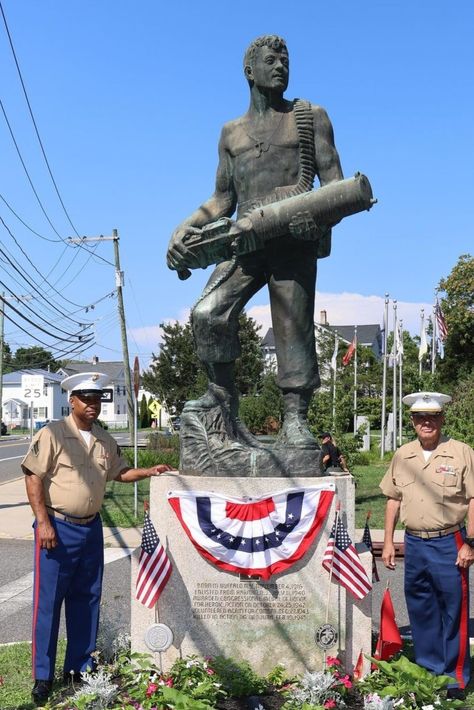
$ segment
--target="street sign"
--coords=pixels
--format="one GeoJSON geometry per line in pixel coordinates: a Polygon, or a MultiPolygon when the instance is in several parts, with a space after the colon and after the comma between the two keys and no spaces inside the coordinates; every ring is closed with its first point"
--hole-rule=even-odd
{"type": "Polygon", "coordinates": [[[140,383],[140,372],[139,361],[138,356],[136,356],[134,362],[133,374],[134,378],[134,386],[135,398],[138,398],[138,395],[140,383]]]}
{"type": "Polygon", "coordinates": [[[21,376],[21,385],[22,395],[24,399],[31,400],[39,398],[43,395],[44,383],[44,376],[40,375],[31,375],[25,374],[21,376]]]}
{"type": "Polygon", "coordinates": [[[154,417],[158,417],[160,411],[162,407],[161,406],[158,401],[152,400],[148,406],[149,411],[151,412],[154,417]]]}

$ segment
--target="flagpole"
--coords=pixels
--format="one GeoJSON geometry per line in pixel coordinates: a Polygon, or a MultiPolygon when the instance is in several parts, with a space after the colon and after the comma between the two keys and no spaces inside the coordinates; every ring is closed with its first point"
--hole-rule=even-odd
{"type": "Polygon", "coordinates": [[[356,435],[357,429],[357,369],[358,365],[357,354],[357,326],[354,326],[354,341],[355,349],[354,354],[355,358],[354,363],[354,406],[353,404],[354,410],[354,436],[356,435]]]}
{"type": "MultiPolygon", "coordinates": [[[[331,584],[333,573],[334,553],[331,558],[329,573],[329,579],[326,609],[325,623],[327,624],[329,619],[329,608],[330,598],[331,584]]],[[[336,540],[338,524],[338,520],[340,515],[340,502],[337,502],[336,507],[335,524],[334,522],[335,540],[336,540]]]]}
{"type": "Polygon", "coordinates": [[[423,335],[424,331],[424,308],[422,308],[421,311],[421,315],[420,336],[420,340],[419,361],[419,376],[421,379],[422,369],[422,356],[420,357],[421,352],[423,335]]]}
{"type": "Polygon", "coordinates": [[[381,430],[381,459],[384,459],[385,449],[385,430],[386,408],[386,390],[387,368],[387,354],[388,332],[388,315],[389,295],[387,292],[385,296],[384,321],[383,325],[384,329],[383,340],[383,371],[382,394],[381,430]]]}
{"type": "Polygon", "coordinates": [[[393,394],[392,398],[393,426],[393,451],[395,451],[397,447],[397,300],[393,300],[393,336],[394,340],[393,355],[393,394]]]}
{"type": "Polygon", "coordinates": [[[434,374],[436,367],[436,341],[437,335],[436,312],[436,304],[433,305],[432,324],[432,343],[431,366],[431,373],[434,374]]]}
{"type": "Polygon", "coordinates": [[[398,428],[399,438],[399,446],[403,445],[402,444],[402,433],[403,429],[402,424],[402,415],[403,417],[402,408],[402,400],[403,392],[402,388],[403,376],[403,357],[404,353],[403,348],[403,320],[400,318],[398,332],[400,335],[401,346],[399,348],[399,384],[398,395],[399,417],[399,424],[398,428]]]}
{"type": "Polygon", "coordinates": [[[335,332],[335,344],[332,364],[333,368],[333,396],[332,419],[332,426],[333,430],[335,429],[336,407],[336,383],[337,361],[338,339],[338,334],[336,329],[335,332]]]}

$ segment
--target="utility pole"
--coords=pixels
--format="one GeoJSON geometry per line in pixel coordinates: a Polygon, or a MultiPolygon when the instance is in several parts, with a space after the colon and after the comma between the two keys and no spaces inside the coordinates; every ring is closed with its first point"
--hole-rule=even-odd
{"type": "Polygon", "coordinates": [[[135,428],[136,426],[134,405],[132,393],[132,387],[128,346],[125,318],[125,314],[122,289],[123,289],[123,273],[120,269],[119,248],[118,244],[119,240],[117,229],[113,229],[113,238],[115,262],[115,273],[117,293],[118,308],[120,321],[125,380],[127,393],[127,402],[128,418],[130,426],[130,438],[131,444],[135,439],[135,428]]]}
{"type": "MultiPolygon", "coordinates": [[[[0,298],[0,421],[3,421],[3,364],[4,342],[4,305],[5,293],[3,292],[0,298]]],[[[0,425],[0,439],[2,434],[0,425]]]]}
{"type": "Polygon", "coordinates": [[[134,442],[135,432],[134,406],[133,402],[132,387],[127,336],[126,330],[125,313],[122,290],[123,288],[123,273],[120,268],[119,247],[118,243],[119,241],[118,230],[114,229],[111,237],[102,236],[96,237],[70,238],[66,241],[71,244],[78,244],[90,242],[113,241],[114,245],[115,269],[115,282],[117,293],[118,310],[120,322],[124,371],[127,396],[127,408],[131,442],[134,442]]]}

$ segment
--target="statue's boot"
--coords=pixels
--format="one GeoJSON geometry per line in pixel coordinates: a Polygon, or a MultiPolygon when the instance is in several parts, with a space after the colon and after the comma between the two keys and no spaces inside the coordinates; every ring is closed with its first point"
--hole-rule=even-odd
{"type": "Polygon", "coordinates": [[[306,449],[319,450],[319,446],[316,440],[310,431],[307,420],[307,411],[312,394],[312,390],[307,390],[303,391],[287,391],[283,393],[284,405],[285,414],[283,424],[276,441],[276,445],[281,448],[306,449]]]}
{"type": "Polygon", "coordinates": [[[200,397],[194,400],[190,400],[185,403],[183,410],[183,412],[197,412],[211,409],[217,406],[229,406],[230,396],[226,388],[222,387],[210,382],[207,391],[200,397]]]}
{"type": "Polygon", "coordinates": [[[220,406],[224,418],[227,435],[232,439],[247,446],[259,448],[263,446],[250,432],[238,416],[239,404],[239,394],[234,381],[234,362],[227,363],[206,363],[205,366],[210,380],[208,390],[199,399],[187,401],[182,412],[201,412],[220,406]]]}

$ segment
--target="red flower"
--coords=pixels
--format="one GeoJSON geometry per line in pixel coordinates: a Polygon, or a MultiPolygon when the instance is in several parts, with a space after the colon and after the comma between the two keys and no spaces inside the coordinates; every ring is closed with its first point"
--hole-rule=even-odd
{"type": "Polygon", "coordinates": [[[341,665],[341,661],[336,657],[328,656],[326,660],[326,664],[328,667],[335,666],[339,666],[341,665]]]}
{"type": "Polygon", "coordinates": [[[351,680],[350,679],[349,675],[345,675],[344,677],[340,678],[340,682],[347,688],[351,688],[353,684],[351,680]]]}
{"type": "Polygon", "coordinates": [[[214,675],[215,673],[215,671],[211,668],[207,667],[209,668],[206,668],[206,673],[209,675],[214,675]]]}
{"type": "Polygon", "coordinates": [[[154,683],[149,683],[146,691],[146,695],[147,697],[151,697],[156,691],[158,689],[158,685],[154,683]]]}
{"type": "Polygon", "coordinates": [[[324,704],[324,708],[331,709],[329,708],[334,708],[336,707],[336,703],[334,699],[328,699],[324,704]]]}
{"type": "Polygon", "coordinates": [[[172,678],[170,677],[165,681],[165,685],[167,685],[169,687],[173,687],[174,683],[172,678]]]}

